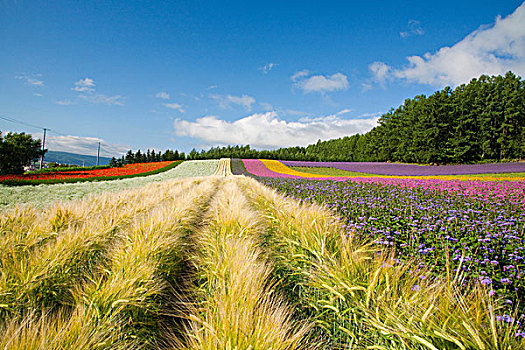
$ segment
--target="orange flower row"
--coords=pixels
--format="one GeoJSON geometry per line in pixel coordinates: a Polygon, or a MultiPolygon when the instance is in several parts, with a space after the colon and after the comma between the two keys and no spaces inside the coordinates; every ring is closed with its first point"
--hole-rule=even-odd
{"type": "Polygon", "coordinates": [[[12,175],[8,175],[0,176],[0,182],[7,180],[45,180],[78,179],[84,179],[98,177],[102,178],[109,177],[117,177],[134,175],[154,171],[165,167],[173,163],[172,161],[165,161],[161,162],[142,163],[128,164],[122,167],[117,167],[113,168],[73,171],[66,171],[34,174],[12,175]]]}

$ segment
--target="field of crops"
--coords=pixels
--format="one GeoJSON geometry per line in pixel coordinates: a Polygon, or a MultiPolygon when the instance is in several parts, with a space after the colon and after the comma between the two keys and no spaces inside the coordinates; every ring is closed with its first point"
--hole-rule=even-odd
{"type": "Polygon", "coordinates": [[[525,336],[514,304],[518,303],[514,287],[521,288],[524,213],[520,201],[494,202],[482,196],[472,196],[430,188],[351,181],[318,181],[274,177],[254,179],[230,174],[245,172],[244,162],[226,160],[185,162],[176,168],[140,184],[112,188],[112,192],[44,205],[38,202],[14,209],[4,209],[0,217],[0,348],[9,349],[389,349],[525,349],[525,336]],[[278,194],[262,182],[287,195],[278,194]]]}
{"type": "Polygon", "coordinates": [[[128,178],[117,180],[107,181],[91,182],[69,183],[61,184],[29,186],[17,186],[11,187],[0,184],[0,210],[4,210],[29,204],[41,208],[49,205],[57,201],[63,201],[79,199],[91,195],[95,195],[107,192],[114,192],[143,186],[151,182],[158,182],[173,179],[177,179],[190,177],[207,176],[213,175],[217,168],[218,160],[202,160],[200,161],[186,161],[167,171],[159,174],[144,177],[128,178]]]}
{"type": "Polygon", "coordinates": [[[52,169],[39,171],[18,175],[0,175],[0,184],[5,185],[17,186],[28,185],[67,183],[91,181],[111,180],[152,175],[160,173],[171,169],[178,165],[181,161],[165,161],[161,162],[155,162],[127,164],[121,167],[104,167],[91,169],[75,168],[71,170],[66,169],[58,171],[52,169]]]}

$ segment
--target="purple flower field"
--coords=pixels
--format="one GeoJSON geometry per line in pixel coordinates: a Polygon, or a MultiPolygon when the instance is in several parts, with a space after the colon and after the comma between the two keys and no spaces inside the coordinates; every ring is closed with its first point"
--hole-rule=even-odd
{"type": "Polygon", "coordinates": [[[480,283],[490,289],[492,294],[507,300],[509,306],[519,303],[521,312],[525,311],[525,212],[520,204],[502,201],[496,202],[489,198],[466,196],[459,192],[449,192],[437,190],[433,188],[392,186],[379,183],[371,183],[344,181],[323,181],[303,179],[269,178],[258,178],[261,182],[299,200],[324,204],[344,220],[344,226],[349,233],[367,237],[377,244],[394,248],[400,260],[416,259],[426,266],[431,266],[437,275],[445,273],[447,262],[455,269],[460,269],[467,279],[480,283]]]}
{"type": "Polygon", "coordinates": [[[370,162],[319,162],[297,161],[282,161],[282,163],[288,166],[301,167],[330,167],[348,171],[367,173],[381,175],[412,176],[466,175],[473,174],[496,173],[502,173],[525,172],[525,162],[504,163],[482,164],[458,165],[424,166],[409,164],[370,162]]]}
{"type": "MultiPolygon", "coordinates": [[[[404,178],[355,177],[345,178],[324,177],[320,176],[309,179],[322,180],[349,181],[353,182],[397,186],[404,188],[416,188],[437,190],[441,192],[453,194],[466,197],[499,203],[507,203],[525,208],[525,181],[492,181],[458,180],[422,179],[404,178]]],[[[244,159],[243,162],[247,172],[255,176],[281,178],[301,179],[302,177],[270,171],[260,160],[252,159],[244,159]]],[[[490,165],[499,165],[497,164],[487,164],[490,165]]]]}

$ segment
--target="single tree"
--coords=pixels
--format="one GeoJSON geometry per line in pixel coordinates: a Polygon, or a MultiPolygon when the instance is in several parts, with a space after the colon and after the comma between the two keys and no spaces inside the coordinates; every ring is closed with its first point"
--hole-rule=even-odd
{"type": "Polygon", "coordinates": [[[24,167],[39,159],[47,150],[42,151],[41,140],[37,139],[33,139],[31,135],[23,133],[7,133],[3,138],[0,131],[0,174],[20,174],[24,172],[24,167]]]}

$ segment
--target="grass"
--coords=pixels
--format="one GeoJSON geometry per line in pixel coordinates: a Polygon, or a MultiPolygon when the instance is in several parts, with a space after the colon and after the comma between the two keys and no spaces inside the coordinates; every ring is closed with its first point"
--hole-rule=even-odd
{"type": "Polygon", "coordinates": [[[214,198],[207,218],[208,224],[196,234],[197,248],[195,260],[198,272],[200,301],[189,316],[191,321],[185,345],[179,348],[188,349],[290,349],[308,348],[300,344],[309,327],[293,320],[291,310],[273,291],[275,282],[270,280],[272,266],[266,262],[256,242],[257,237],[261,232],[261,223],[257,213],[251,211],[234,180],[227,180],[214,198]]]}
{"type": "Polygon", "coordinates": [[[451,270],[441,278],[434,278],[415,262],[400,263],[393,259],[391,252],[380,250],[355,236],[347,236],[336,218],[321,206],[299,203],[280,195],[250,178],[226,176],[222,170],[220,176],[158,182],[140,188],[62,203],[45,208],[19,208],[0,215],[0,347],[7,349],[47,348],[56,349],[88,348],[93,349],[475,349],[516,349],[525,346],[521,338],[514,336],[518,328],[515,322],[505,323],[494,319],[502,301],[492,299],[482,287],[465,284],[463,276],[451,270]]]}
{"type": "Polygon", "coordinates": [[[71,212],[83,211],[82,204],[97,208],[97,202],[106,209],[105,214],[98,213],[100,223],[89,221],[74,231],[74,240],[69,239],[68,228],[53,242],[49,242],[48,255],[37,251],[29,252],[27,265],[17,271],[15,264],[6,264],[2,261],[1,275],[8,278],[10,284],[0,286],[1,295],[5,297],[0,303],[4,311],[0,324],[0,333],[10,337],[9,344],[21,344],[19,348],[24,348],[23,344],[42,344],[60,328],[66,342],[76,338],[91,338],[104,340],[97,348],[113,348],[114,344],[124,348],[136,348],[137,344],[156,343],[160,330],[160,324],[165,314],[175,314],[170,303],[166,303],[172,283],[180,271],[181,251],[181,236],[190,228],[201,207],[213,191],[213,183],[207,182],[202,184],[197,180],[152,185],[116,196],[80,202],[78,208],[72,207],[71,212]],[[106,237],[109,225],[120,230],[111,229],[113,239],[98,246],[105,249],[97,260],[92,258],[87,253],[95,250],[85,249],[94,245],[97,235],[106,237]],[[112,205],[120,207],[116,210],[108,210],[112,205]],[[44,293],[31,293],[34,289],[44,293]],[[33,298],[23,298],[29,294],[33,298]]]}

